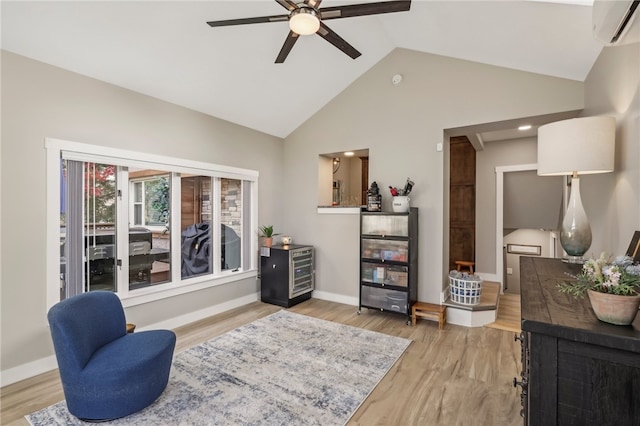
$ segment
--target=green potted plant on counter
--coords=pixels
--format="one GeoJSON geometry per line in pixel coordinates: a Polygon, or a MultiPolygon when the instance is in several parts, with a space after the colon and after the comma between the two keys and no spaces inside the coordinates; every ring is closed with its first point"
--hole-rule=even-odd
{"type": "Polygon", "coordinates": [[[273,225],[268,225],[264,226],[264,225],[259,228],[261,235],[264,239],[264,246],[269,247],[271,247],[273,243],[273,237],[280,234],[274,233],[273,225]]]}
{"type": "Polygon", "coordinates": [[[580,299],[587,293],[595,314],[598,319],[605,322],[618,325],[628,325],[632,323],[637,314],[640,303],[640,265],[634,264],[632,259],[627,256],[618,257],[612,260],[606,257],[604,253],[597,259],[589,259],[584,263],[581,273],[575,276],[576,280],[571,282],[565,282],[558,285],[560,291],[580,299]]]}

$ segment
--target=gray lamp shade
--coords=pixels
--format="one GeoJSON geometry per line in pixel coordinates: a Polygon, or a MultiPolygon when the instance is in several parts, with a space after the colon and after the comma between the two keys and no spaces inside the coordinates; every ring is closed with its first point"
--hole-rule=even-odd
{"type": "Polygon", "coordinates": [[[538,130],[538,159],[538,175],[570,175],[574,172],[581,174],[589,174],[610,172],[614,170],[615,136],[615,117],[598,116],[596,117],[584,117],[560,121],[541,126],[538,130]]]}

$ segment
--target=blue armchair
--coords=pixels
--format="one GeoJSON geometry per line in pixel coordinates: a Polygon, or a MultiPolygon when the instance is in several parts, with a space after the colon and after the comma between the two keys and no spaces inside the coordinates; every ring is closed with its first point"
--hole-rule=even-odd
{"type": "Polygon", "coordinates": [[[126,416],[142,409],[154,402],[163,393],[168,381],[176,338],[172,331],[160,330],[126,333],[126,323],[123,307],[117,294],[105,291],[93,291],[68,298],[53,306],[47,314],[64,393],[69,412],[80,419],[92,421],[108,420],[126,416]]]}

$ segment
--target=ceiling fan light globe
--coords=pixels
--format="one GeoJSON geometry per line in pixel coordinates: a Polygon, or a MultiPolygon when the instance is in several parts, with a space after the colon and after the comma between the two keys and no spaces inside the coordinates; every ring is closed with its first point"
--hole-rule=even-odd
{"type": "Polygon", "coordinates": [[[317,32],[320,27],[320,21],[316,13],[313,9],[301,8],[292,13],[289,22],[290,29],[295,33],[301,35],[309,35],[317,32]]]}

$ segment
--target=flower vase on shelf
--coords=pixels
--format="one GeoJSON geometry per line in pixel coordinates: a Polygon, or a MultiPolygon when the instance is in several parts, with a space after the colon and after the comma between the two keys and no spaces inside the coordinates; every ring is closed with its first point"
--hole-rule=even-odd
{"type": "Polygon", "coordinates": [[[614,259],[608,259],[604,253],[597,259],[590,259],[585,262],[580,273],[574,277],[576,281],[559,283],[558,287],[561,292],[580,298],[587,294],[596,317],[601,321],[617,325],[629,325],[634,321],[640,306],[640,265],[634,263],[633,259],[628,256],[621,256],[614,259]]]}
{"type": "Polygon", "coordinates": [[[631,296],[627,295],[619,295],[599,292],[588,289],[588,296],[595,315],[601,321],[617,325],[628,325],[632,323],[637,315],[640,304],[640,295],[631,296]]]}

